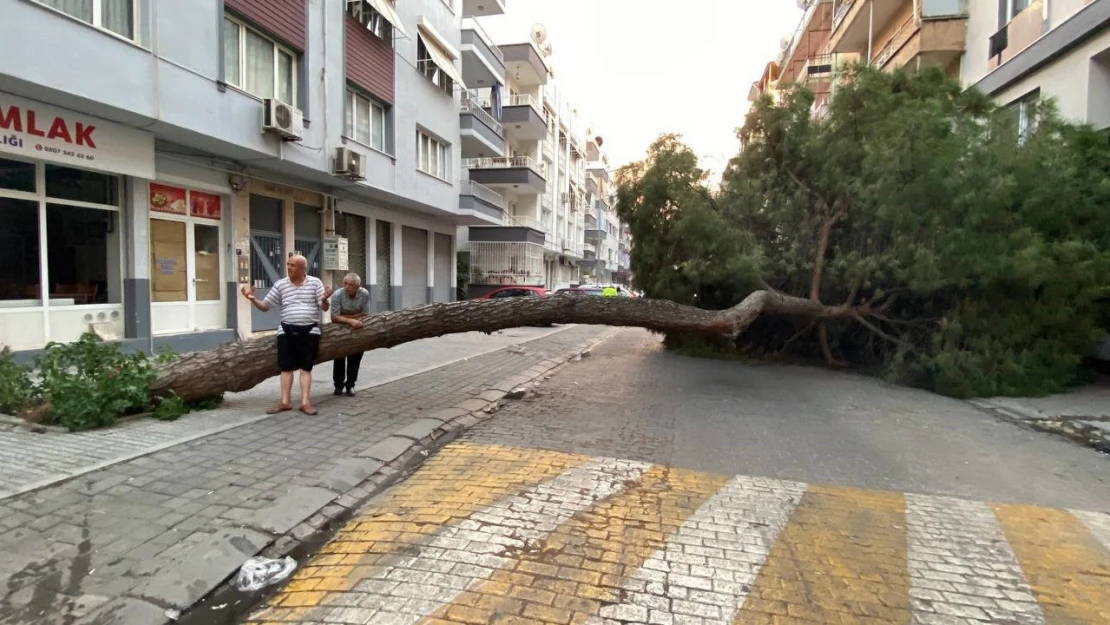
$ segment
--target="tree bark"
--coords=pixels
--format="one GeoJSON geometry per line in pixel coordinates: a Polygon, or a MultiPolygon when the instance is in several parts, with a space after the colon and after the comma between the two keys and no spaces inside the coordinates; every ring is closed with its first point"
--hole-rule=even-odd
{"type": "MultiPolygon", "coordinates": [[[[853,311],[823,305],[818,301],[763,290],[752,293],[736,306],[722,311],[708,311],[663,300],[621,297],[615,298],[562,296],[481,300],[434,304],[376,315],[364,322],[363,328],[356,330],[347,325],[331,324],[324,327],[317,358],[318,363],[361,352],[390,347],[416,340],[449,334],[479,331],[487,333],[520,326],[570,323],[637,327],[666,332],[677,331],[735,338],[762,314],[775,314],[817,319],[848,316],[853,311]]],[[[214,350],[186,355],[162,367],[159,376],[151,388],[153,396],[164,396],[172,392],[189,401],[230,392],[245,391],[280,373],[276,358],[276,337],[270,336],[228,343],[214,350]]]]}

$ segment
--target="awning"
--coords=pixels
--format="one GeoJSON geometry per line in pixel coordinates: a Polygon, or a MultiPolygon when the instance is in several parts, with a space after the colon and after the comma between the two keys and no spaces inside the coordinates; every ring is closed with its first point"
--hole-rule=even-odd
{"type": "Polygon", "coordinates": [[[458,54],[452,54],[450,47],[444,42],[433,29],[422,20],[418,27],[418,35],[436,65],[465,91],[466,87],[460,72],[455,68],[453,59],[458,58],[458,54]]]}
{"type": "Polygon", "coordinates": [[[368,0],[371,7],[383,16],[383,18],[391,24],[393,28],[406,38],[410,38],[403,27],[401,20],[397,14],[390,0],[368,0]]]}

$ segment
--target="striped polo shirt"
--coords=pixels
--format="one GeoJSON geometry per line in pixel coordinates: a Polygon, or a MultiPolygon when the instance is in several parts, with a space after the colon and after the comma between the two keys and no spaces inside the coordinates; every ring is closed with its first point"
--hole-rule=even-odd
{"type": "MultiPolygon", "coordinates": [[[[306,276],[304,280],[300,286],[296,286],[286,277],[277,281],[265,297],[264,301],[271,306],[279,306],[281,323],[302,326],[321,323],[321,311],[320,307],[325,291],[322,281],[312,276],[306,276]]],[[[314,334],[320,334],[320,328],[318,324],[310,333],[314,334]]],[[[278,333],[283,334],[283,328],[279,325],[278,333]]]]}

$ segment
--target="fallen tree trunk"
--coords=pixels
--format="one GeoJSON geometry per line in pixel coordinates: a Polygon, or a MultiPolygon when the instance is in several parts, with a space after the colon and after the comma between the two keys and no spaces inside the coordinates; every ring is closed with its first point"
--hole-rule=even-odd
{"type": "MultiPolygon", "coordinates": [[[[391,347],[416,340],[449,334],[479,331],[486,333],[521,326],[569,323],[637,327],[660,331],[736,337],[762,314],[790,315],[815,319],[847,316],[851,311],[843,308],[826,306],[816,301],[761,289],[751,294],[735,307],[720,311],[708,311],[663,300],[621,297],[578,297],[565,295],[539,298],[514,298],[440,303],[379,314],[369,318],[360,330],[337,324],[325,325],[317,359],[318,363],[360,352],[391,347]]],[[[276,337],[271,336],[229,343],[213,350],[186,355],[162,367],[159,376],[151,388],[156,397],[172,392],[189,401],[230,392],[245,391],[280,373],[276,359],[276,337]]]]}

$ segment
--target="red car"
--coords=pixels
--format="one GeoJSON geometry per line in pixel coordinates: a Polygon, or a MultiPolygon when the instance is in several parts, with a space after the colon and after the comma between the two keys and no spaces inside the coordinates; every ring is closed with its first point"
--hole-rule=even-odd
{"type": "Polygon", "coordinates": [[[546,288],[539,286],[509,286],[496,289],[476,299],[488,299],[514,297],[543,297],[546,293],[546,288]]]}

